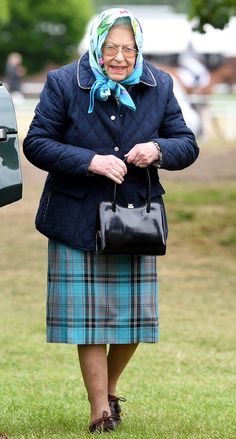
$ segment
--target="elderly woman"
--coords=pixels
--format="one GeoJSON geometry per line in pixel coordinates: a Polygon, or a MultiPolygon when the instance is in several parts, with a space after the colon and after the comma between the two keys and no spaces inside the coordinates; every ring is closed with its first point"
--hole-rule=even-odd
{"type": "Polygon", "coordinates": [[[164,192],[158,178],[158,169],[179,170],[191,165],[198,156],[198,150],[193,133],[187,128],[172,90],[172,81],[169,75],[144,61],[142,55],[142,31],[139,23],[130,11],[114,8],[101,13],[94,21],[91,33],[90,49],[79,60],[49,73],[35,115],[24,143],[24,154],[34,165],[48,172],[36,219],[36,228],[49,238],[48,262],[47,341],[51,343],[72,343],[78,346],[79,361],[91,408],[90,432],[114,430],[120,421],[120,399],[116,393],[117,382],[140,342],[158,342],[158,311],[156,257],[132,255],[103,255],[95,253],[96,218],[99,202],[111,200],[115,181],[118,185],[118,202],[124,206],[131,202],[136,207],[144,204],[146,193],[146,176],[143,168],[149,166],[152,184],[152,200],[158,200],[164,192]]]}

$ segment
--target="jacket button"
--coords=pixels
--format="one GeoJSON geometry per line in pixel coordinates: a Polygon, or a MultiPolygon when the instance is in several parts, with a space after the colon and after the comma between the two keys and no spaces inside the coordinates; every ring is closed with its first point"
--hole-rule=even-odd
{"type": "Polygon", "coordinates": [[[112,115],[111,118],[111,120],[115,120],[116,119],[115,115],[112,115]]]}
{"type": "Polygon", "coordinates": [[[120,148],[117,146],[115,146],[114,149],[114,151],[118,152],[120,148]]]}

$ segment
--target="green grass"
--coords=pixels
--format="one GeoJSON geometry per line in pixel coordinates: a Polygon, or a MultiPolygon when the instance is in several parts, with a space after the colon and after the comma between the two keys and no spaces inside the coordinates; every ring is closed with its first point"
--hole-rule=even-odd
{"type": "MultiPolygon", "coordinates": [[[[161,343],[152,345],[142,344],[120,380],[119,394],[128,398],[123,405],[124,416],[122,425],[111,435],[115,438],[136,439],[229,439],[236,438],[236,386],[235,382],[236,360],[236,306],[235,299],[236,269],[235,265],[236,247],[236,190],[234,182],[208,184],[171,182],[166,181],[165,186],[167,190],[166,201],[170,229],[167,256],[159,258],[161,343]]],[[[26,184],[24,199],[13,205],[2,208],[0,212],[1,225],[0,284],[1,308],[0,355],[0,431],[15,439],[74,439],[92,437],[86,431],[89,420],[89,407],[78,364],[75,346],[45,344],[46,251],[47,241],[34,230],[34,216],[41,187],[26,184]]]]}

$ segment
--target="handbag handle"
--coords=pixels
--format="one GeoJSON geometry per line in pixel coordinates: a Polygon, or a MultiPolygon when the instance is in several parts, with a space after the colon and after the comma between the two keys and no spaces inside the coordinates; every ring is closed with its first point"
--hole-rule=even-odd
{"type": "MultiPolygon", "coordinates": [[[[150,173],[148,167],[146,167],[145,170],[146,170],[147,184],[147,208],[146,210],[148,214],[150,212],[151,204],[151,184],[150,173]]],[[[117,195],[117,183],[114,183],[114,189],[112,207],[112,211],[114,212],[116,211],[116,207],[117,199],[116,201],[117,195]]]]}

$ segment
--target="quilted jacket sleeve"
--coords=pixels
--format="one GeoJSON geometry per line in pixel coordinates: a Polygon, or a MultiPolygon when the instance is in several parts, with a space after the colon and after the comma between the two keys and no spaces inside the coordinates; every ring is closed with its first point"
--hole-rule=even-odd
{"type": "Polygon", "coordinates": [[[47,81],[41,95],[40,101],[36,108],[35,115],[23,144],[24,153],[28,160],[37,167],[51,173],[58,173],[66,176],[73,177],[86,174],[90,163],[95,153],[94,151],[61,142],[64,132],[66,120],[67,119],[65,93],[66,87],[62,90],[59,81],[57,71],[53,71],[48,73],[47,81]]]}
{"type": "Polygon", "coordinates": [[[159,138],[155,139],[159,144],[161,148],[163,156],[162,168],[169,170],[181,170],[191,165],[197,158],[199,153],[199,149],[196,142],[195,137],[191,130],[187,127],[183,118],[182,112],[173,92],[173,79],[168,75],[169,83],[169,94],[164,116],[161,125],[159,132],[159,138]]]}

